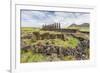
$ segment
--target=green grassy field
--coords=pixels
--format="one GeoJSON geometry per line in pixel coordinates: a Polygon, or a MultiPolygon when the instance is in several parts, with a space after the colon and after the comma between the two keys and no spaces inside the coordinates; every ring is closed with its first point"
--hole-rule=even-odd
{"type": "MultiPolygon", "coordinates": [[[[39,42],[46,43],[47,41],[52,44],[53,41],[54,45],[57,45],[65,47],[70,47],[75,48],[77,45],[79,41],[77,41],[79,40],[71,36],[67,36],[67,40],[63,41],[65,40],[58,39],[54,38],[56,39],[49,39],[45,40],[47,39],[43,40],[37,40],[36,42],[32,42],[32,40],[26,39],[23,40],[27,42],[27,44],[37,44],[39,42]]],[[[40,31],[40,29],[36,28],[35,29],[30,27],[25,27],[21,28],[21,31],[27,32],[25,31],[32,32],[39,32],[41,34],[49,32],[47,33],[51,34],[61,34],[61,32],[49,31],[43,31],[45,30],[40,31]]],[[[27,34],[27,33],[26,32],[26,34],[27,34]]]]}
{"type": "MultiPolygon", "coordinates": [[[[46,39],[33,41],[34,38],[30,39],[21,39],[28,45],[33,45],[37,44],[41,42],[43,44],[47,43],[48,41],[49,43],[50,44],[62,47],[64,47],[66,50],[68,46],[69,47],[74,48],[78,46],[79,40],[71,36],[67,36],[67,39],[66,40],[62,40],[57,38],[53,39],[46,39]]],[[[52,59],[57,60],[61,60],[59,58],[55,56],[55,58],[54,58],[51,56],[44,56],[46,55],[35,53],[37,54],[33,54],[32,51],[25,52],[21,50],[21,57],[20,62],[23,63],[35,62],[39,62],[50,61],[52,59]]],[[[61,34],[61,32],[49,31],[40,30],[39,28],[25,27],[21,27],[21,30],[22,34],[20,35],[26,35],[33,32],[39,32],[41,34],[47,33],[52,34],[61,34]]],[[[63,60],[67,61],[68,60],[75,60],[75,57],[73,56],[65,56],[64,55],[63,60]]],[[[77,28],[68,28],[71,29],[79,29],[81,31],[89,31],[89,29],[87,28],[83,29],[85,28],[82,29],[81,27],[81,29],[77,28]]],[[[87,55],[88,53],[86,49],[87,55]]],[[[83,34],[82,37],[84,36],[83,34]]]]}

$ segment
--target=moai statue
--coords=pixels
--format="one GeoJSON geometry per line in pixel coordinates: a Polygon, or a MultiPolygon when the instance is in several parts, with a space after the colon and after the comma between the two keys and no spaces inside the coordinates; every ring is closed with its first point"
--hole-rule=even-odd
{"type": "Polygon", "coordinates": [[[42,25],[42,30],[44,26],[45,25],[42,25]]]}
{"type": "Polygon", "coordinates": [[[52,29],[54,29],[54,24],[52,24],[52,29]]]}
{"type": "Polygon", "coordinates": [[[55,24],[56,26],[56,30],[57,28],[57,23],[55,24]]]}
{"type": "Polygon", "coordinates": [[[54,23],[54,29],[56,29],[56,23],[54,23]]]}
{"type": "Polygon", "coordinates": [[[48,25],[48,29],[50,30],[50,25],[48,25]]]}
{"type": "Polygon", "coordinates": [[[57,22],[56,24],[56,30],[57,28],[57,22]]]}
{"type": "Polygon", "coordinates": [[[44,26],[45,30],[46,28],[46,23],[44,26]]]}
{"type": "Polygon", "coordinates": [[[52,24],[49,25],[49,30],[52,30],[52,24]]]}
{"type": "Polygon", "coordinates": [[[50,24],[50,28],[52,31],[52,24],[50,24]]]}
{"type": "Polygon", "coordinates": [[[46,28],[45,27],[44,23],[42,26],[42,29],[46,28]]]}
{"type": "Polygon", "coordinates": [[[58,29],[60,29],[60,23],[58,23],[58,29]]]}

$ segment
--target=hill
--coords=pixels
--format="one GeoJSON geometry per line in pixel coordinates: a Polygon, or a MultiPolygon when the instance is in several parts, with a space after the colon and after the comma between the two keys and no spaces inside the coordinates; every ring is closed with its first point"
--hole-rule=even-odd
{"type": "Polygon", "coordinates": [[[80,31],[84,31],[89,32],[89,23],[84,23],[79,25],[75,24],[71,24],[68,28],[67,26],[67,29],[78,29],[80,31]]]}

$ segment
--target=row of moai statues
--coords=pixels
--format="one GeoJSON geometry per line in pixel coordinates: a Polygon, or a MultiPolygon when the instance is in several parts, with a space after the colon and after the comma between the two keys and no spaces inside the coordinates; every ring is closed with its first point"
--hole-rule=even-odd
{"type": "Polygon", "coordinates": [[[42,27],[42,29],[48,30],[61,29],[61,24],[59,23],[54,23],[52,24],[47,25],[45,23],[42,27]]]}

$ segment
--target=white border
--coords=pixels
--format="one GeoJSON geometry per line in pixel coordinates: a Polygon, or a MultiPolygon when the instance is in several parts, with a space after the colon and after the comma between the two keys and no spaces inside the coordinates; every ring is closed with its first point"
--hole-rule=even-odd
{"type": "Polygon", "coordinates": [[[12,48],[11,52],[13,56],[12,57],[12,64],[11,69],[12,67],[12,72],[21,71],[30,71],[35,70],[33,71],[44,70],[59,69],[74,68],[85,67],[94,66],[95,64],[95,51],[96,53],[95,46],[95,42],[94,38],[96,37],[94,37],[95,31],[94,33],[95,29],[94,30],[95,24],[94,26],[95,22],[95,11],[93,7],[88,8],[86,7],[87,8],[83,7],[77,7],[76,5],[76,8],[73,4],[73,6],[45,6],[41,5],[43,6],[37,5],[26,5],[16,4],[14,8],[15,12],[14,10],[12,14],[12,18],[15,18],[13,19],[12,20],[12,25],[13,23],[12,28],[12,48]],[[20,64],[20,44],[19,46],[20,42],[20,9],[38,10],[42,10],[57,11],[63,11],[78,12],[89,12],[91,14],[90,31],[91,31],[90,34],[90,41],[91,41],[90,46],[91,50],[90,48],[90,60],[80,61],[68,61],[64,62],[66,61],[56,62],[50,62],[36,63],[32,63],[20,64]]]}

